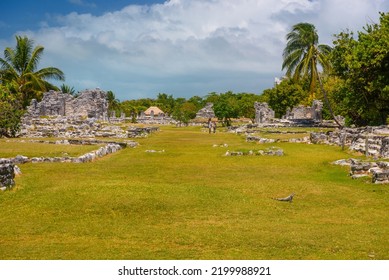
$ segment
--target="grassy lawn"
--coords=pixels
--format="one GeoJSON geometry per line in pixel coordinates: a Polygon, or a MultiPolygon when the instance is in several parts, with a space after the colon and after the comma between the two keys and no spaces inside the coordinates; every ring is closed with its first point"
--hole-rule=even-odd
{"type": "MultiPolygon", "coordinates": [[[[197,127],[181,128],[161,127],[161,131],[139,141],[141,145],[134,149],[128,148],[93,162],[84,164],[56,163],[26,164],[20,166],[24,175],[16,178],[17,185],[13,190],[0,193],[0,259],[389,259],[389,185],[372,185],[367,179],[353,180],[348,176],[348,168],[331,165],[331,161],[352,156],[334,146],[281,143],[263,145],[246,142],[243,136],[218,131],[211,135],[197,127]],[[229,157],[223,156],[227,150],[265,149],[272,146],[282,147],[286,155],[282,157],[261,156],[229,157]],[[270,198],[286,196],[293,192],[297,193],[293,203],[278,202],[270,198]],[[165,151],[147,154],[146,150],[165,151]],[[227,143],[228,147],[212,146],[227,143]]],[[[0,156],[13,154],[1,141],[0,156]]],[[[22,147],[14,142],[15,156],[22,147]]],[[[57,149],[56,145],[49,145],[46,152],[57,149]]],[[[74,145],[72,149],[85,149],[74,145]]]]}

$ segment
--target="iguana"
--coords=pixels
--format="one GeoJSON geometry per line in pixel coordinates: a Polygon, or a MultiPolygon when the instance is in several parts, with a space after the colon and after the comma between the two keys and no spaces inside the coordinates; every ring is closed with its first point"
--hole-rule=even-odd
{"type": "Polygon", "coordinates": [[[283,201],[289,202],[291,203],[295,194],[296,193],[292,193],[292,194],[286,197],[282,198],[273,198],[274,200],[283,201]]]}

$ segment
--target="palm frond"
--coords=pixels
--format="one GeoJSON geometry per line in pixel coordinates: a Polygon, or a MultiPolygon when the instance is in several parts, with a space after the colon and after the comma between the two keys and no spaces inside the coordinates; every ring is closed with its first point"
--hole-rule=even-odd
{"type": "Polygon", "coordinates": [[[60,69],[53,67],[45,67],[47,68],[43,68],[34,73],[35,75],[41,79],[50,79],[61,80],[61,81],[65,80],[65,75],[60,69]]]}
{"type": "Polygon", "coordinates": [[[46,91],[47,90],[45,86],[44,80],[40,79],[37,75],[34,75],[34,73],[27,73],[26,72],[25,77],[28,82],[28,83],[25,84],[35,89],[36,90],[42,91],[46,91]]]}
{"type": "Polygon", "coordinates": [[[33,51],[24,70],[27,72],[33,72],[35,71],[43,53],[44,48],[41,46],[37,46],[33,51]]]}
{"type": "MultiPolygon", "coordinates": [[[[6,67],[8,68],[12,68],[14,67],[15,59],[15,54],[14,50],[8,47],[4,50],[4,61],[8,62],[7,63],[6,67]]],[[[5,66],[2,66],[3,70],[5,66]]]]}
{"type": "Polygon", "coordinates": [[[33,41],[29,39],[26,37],[16,36],[17,44],[15,50],[14,66],[16,69],[20,74],[24,73],[29,60],[30,59],[33,45],[33,41]]]}
{"type": "Polygon", "coordinates": [[[1,69],[2,75],[2,79],[8,81],[19,78],[18,77],[18,74],[9,62],[1,58],[0,59],[1,69]]]}

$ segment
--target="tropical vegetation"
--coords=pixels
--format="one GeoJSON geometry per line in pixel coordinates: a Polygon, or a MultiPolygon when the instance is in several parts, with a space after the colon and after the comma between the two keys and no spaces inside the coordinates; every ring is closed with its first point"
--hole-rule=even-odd
{"type": "Polygon", "coordinates": [[[59,89],[47,81],[50,79],[65,80],[65,75],[60,69],[53,67],[46,67],[41,69],[37,69],[44,50],[44,46],[36,46],[34,49],[34,41],[25,36],[16,36],[16,47],[14,48],[7,47],[4,51],[4,58],[0,58],[0,64],[1,68],[0,72],[1,76],[1,83],[9,85],[12,92],[21,94],[22,100],[24,107],[27,106],[32,98],[38,98],[45,92],[51,89],[59,89]]]}
{"type": "Polygon", "coordinates": [[[24,111],[22,109],[21,98],[16,94],[11,94],[8,88],[0,84],[0,139],[2,136],[11,137],[15,137],[15,136],[19,129],[20,118],[22,117],[24,111]]]}
{"type": "Polygon", "coordinates": [[[71,95],[77,97],[77,94],[74,88],[74,87],[64,84],[63,83],[60,87],[61,92],[70,94],[71,95]]]}
{"type": "Polygon", "coordinates": [[[331,66],[328,57],[331,51],[331,47],[323,44],[318,44],[318,40],[319,38],[315,26],[309,23],[301,23],[294,25],[291,32],[287,34],[287,44],[284,50],[283,55],[284,60],[282,65],[282,69],[287,69],[286,74],[289,77],[293,77],[293,79],[298,80],[302,77],[309,79],[309,92],[311,95],[311,99],[315,98],[314,94],[316,89],[317,82],[318,82],[329,110],[333,119],[341,126],[341,125],[335,117],[325,90],[324,90],[318,69],[318,65],[322,66],[323,74],[329,73],[331,66]]]}
{"type": "Polygon", "coordinates": [[[16,36],[16,48],[7,47],[4,51],[4,58],[0,58],[0,136],[15,136],[19,127],[20,119],[24,112],[23,111],[33,98],[40,99],[43,93],[51,89],[59,89],[47,81],[51,79],[64,80],[64,73],[56,67],[47,67],[38,69],[38,65],[44,50],[44,46],[36,46],[34,49],[34,41],[28,38],[20,36],[16,36]]]}
{"type": "Polygon", "coordinates": [[[334,42],[334,48],[330,56],[333,67],[333,75],[340,78],[333,90],[333,99],[338,105],[337,109],[339,113],[347,117],[349,122],[358,125],[372,125],[383,124],[388,120],[389,112],[389,13],[381,13],[379,23],[369,24],[355,36],[353,32],[349,31],[342,32],[337,35],[334,42]]]}

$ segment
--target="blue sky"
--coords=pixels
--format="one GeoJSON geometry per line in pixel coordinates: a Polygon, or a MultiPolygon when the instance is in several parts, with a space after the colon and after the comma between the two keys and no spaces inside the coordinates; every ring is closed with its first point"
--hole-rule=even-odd
{"type": "MultiPolygon", "coordinates": [[[[40,67],[53,66],[62,69],[66,76],[65,84],[72,86],[77,90],[99,87],[105,90],[112,90],[120,100],[154,97],[159,93],[171,94],[175,97],[203,96],[211,92],[223,92],[227,91],[261,93],[265,89],[273,86],[274,78],[281,76],[282,52],[285,45],[285,36],[293,24],[300,22],[311,22],[317,27],[320,43],[332,44],[333,35],[347,29],[358,31],[368,23],[378,22],[379,11],[389,12],[389,0],[239,0],[172,0],[168,1],[132,0],[105,1],[99,0],[19,0],[1,0],[0,7],[2,14],[0,21],[0,49],[15,46],[15,35],[25,35],[34,40],[35,44],[44,46],[45,50],[40,67]]],[[[51,81],[58,86],[63,82],[51,81]]]]}
{"type": "Polygon", "coordinates": [[[119,10],[126,6],[134,4],[137,5],[150,5],[158,3],[164,3],[164,0],[157,1],[155,0],[115,0],[111,1],[97,0],[16,0],[2,0],[0,3],[0,11],[7,11],[2,14],[0,20],[0,37],[4,37],[12,35],[16,32],[22,30],[31,29],[35,30],[47,23],[55,25],[56,23],[56,16],[61,15],[65,15],[75,11],[80,14],[89,13],[96,16],[100,16],[107,12],[111,12],[119,10]]]}

